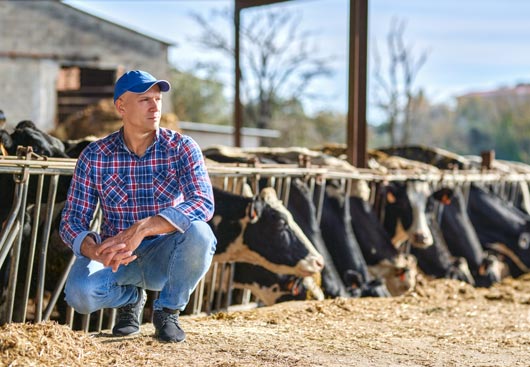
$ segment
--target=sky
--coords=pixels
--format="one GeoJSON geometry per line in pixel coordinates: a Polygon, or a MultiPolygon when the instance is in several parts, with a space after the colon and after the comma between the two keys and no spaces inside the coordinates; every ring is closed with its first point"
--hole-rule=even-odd
{"type": "MultiPolygon", "coordinates": [[[[368,37],[368,118],[370,123],[377,123],[378,116],[371,100],[371,88],[373,81],[374,49],[378,49],[382,59],[382,70],[386,70],[386,38],[393,18],[405,22],[404,40],[416,58],[422,53],[428,55],[425,63],[419,71],[413,87],[423,89],[428,99],[434,102],[452,104],[456,96],[470,92],[483,91],[530,82],[530,0],[369,0],[368,37]]],[[[192,19],[189,13],[194,12],[207,16],[214,10],[232,7],[232,0],[116,0],[65,0],[67,4],[175,45],[170,48],[169,61],[180,69],[193,71],[195,63],[222,59],[219,54],[201,48],[192,40],[201,32],[199,27],[192,19]]],[[[320,52],[333,57],[334,76],[329,79],[316,80],[310,90],[323,96],[317,100],[306,101],[304,107],[309,114],[327,108],[343,113],[347,112],[347,81],[349,0],[294,0],[272,5],[276,9],[298,13],[301,17],[301,29],[314,32],[320,52]]],[[[225,79],[230,94],[233,77],[231,60],[223,60],[220,78],[225,79]]],[[[259,7],[242,11],[242,22],[253,12],[264,12],[270,7],[259,7]]],[[[229,24],[216,22],[214,26],[230,35],[232,30],[229,24]]]]}

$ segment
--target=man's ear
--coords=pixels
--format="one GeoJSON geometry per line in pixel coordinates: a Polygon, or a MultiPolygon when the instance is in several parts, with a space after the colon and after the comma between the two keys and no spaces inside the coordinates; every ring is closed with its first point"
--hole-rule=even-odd
{"type": "Polygon", "coordinates": [[[115,103],[115,105],[117,112],[122,116],[125,111],[125,109],[123,104],[123,100],[120,98],[118,98],[115,103]]]}

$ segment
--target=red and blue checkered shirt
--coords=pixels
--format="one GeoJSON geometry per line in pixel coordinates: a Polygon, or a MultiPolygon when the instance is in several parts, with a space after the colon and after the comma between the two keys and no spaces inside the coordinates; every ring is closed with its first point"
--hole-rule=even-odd
{"type": "Polygon", "coordinates": [[[81,154],[78,159],[63,212],[60,228],[61,239],[80,257],[80,246],[87,234],[93,234],[98,242],[115,235],[126,229],[139,220],[156,215],[161,216],[170,222],[178,231],[185,232],[193,220],[208,221],[213,216],[214,204],[212,187],[199,146],[189,137],[165,128],[159,128],[154,142],[141,157],[131,152],[124,142],[122,129],[88,145],[81,154]],[[99,200],[103,214],[100,235],[90,231],[90,224],[99,200]]]}

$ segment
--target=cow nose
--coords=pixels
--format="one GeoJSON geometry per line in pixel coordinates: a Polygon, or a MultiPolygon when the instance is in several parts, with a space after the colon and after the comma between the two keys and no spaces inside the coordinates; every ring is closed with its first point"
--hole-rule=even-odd
{"type": "Polygon", "coordinates": [[[321,255],[310,254],[298,263],[296,269],[296,275],[305,277],[306,276],[310,276],[316,273],[321,272],[324,266],[324,261],[321,255]]]}
{"type": "Polygon", "coordinates": [[[431,243],[428,243],[428,237],[425,233],[421,232],[415,232],[412,237],[413,239],[413,246],[421,248],[427,247],[431,245],[431,243]]]}
{"type": "Polygon", "coordinates": [[[315,260],[315,267],[319,269],[320,272],[324,267],[324,259],[321,257],[317,257],[315,260]]]}

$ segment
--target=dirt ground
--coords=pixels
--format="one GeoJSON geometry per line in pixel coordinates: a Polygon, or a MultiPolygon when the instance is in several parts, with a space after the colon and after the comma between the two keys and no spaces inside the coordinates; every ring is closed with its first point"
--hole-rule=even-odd
{"type": "Polygon", "coordinates": [[[109,333],[89,334],[71,331],[68,327],[51,323],[34,325],[8,324],[0,328],[0,366],[252,366],[334,366],[530,366],[530,274],[514,280],[510,278],[489,289],[476,289],[464,283],[446,280],[428,280],[421,277],[416,291],[400,297],[381,299],[372,298],[290,302],[246,311],[239,311],[208,316],[181,316],[181,323],[187,334],[187,341],[179,344],[160,343],[153,338],[154,329],[151,324],[142,325],[142,335],[128,338],[112,338],[109,333]]]}

